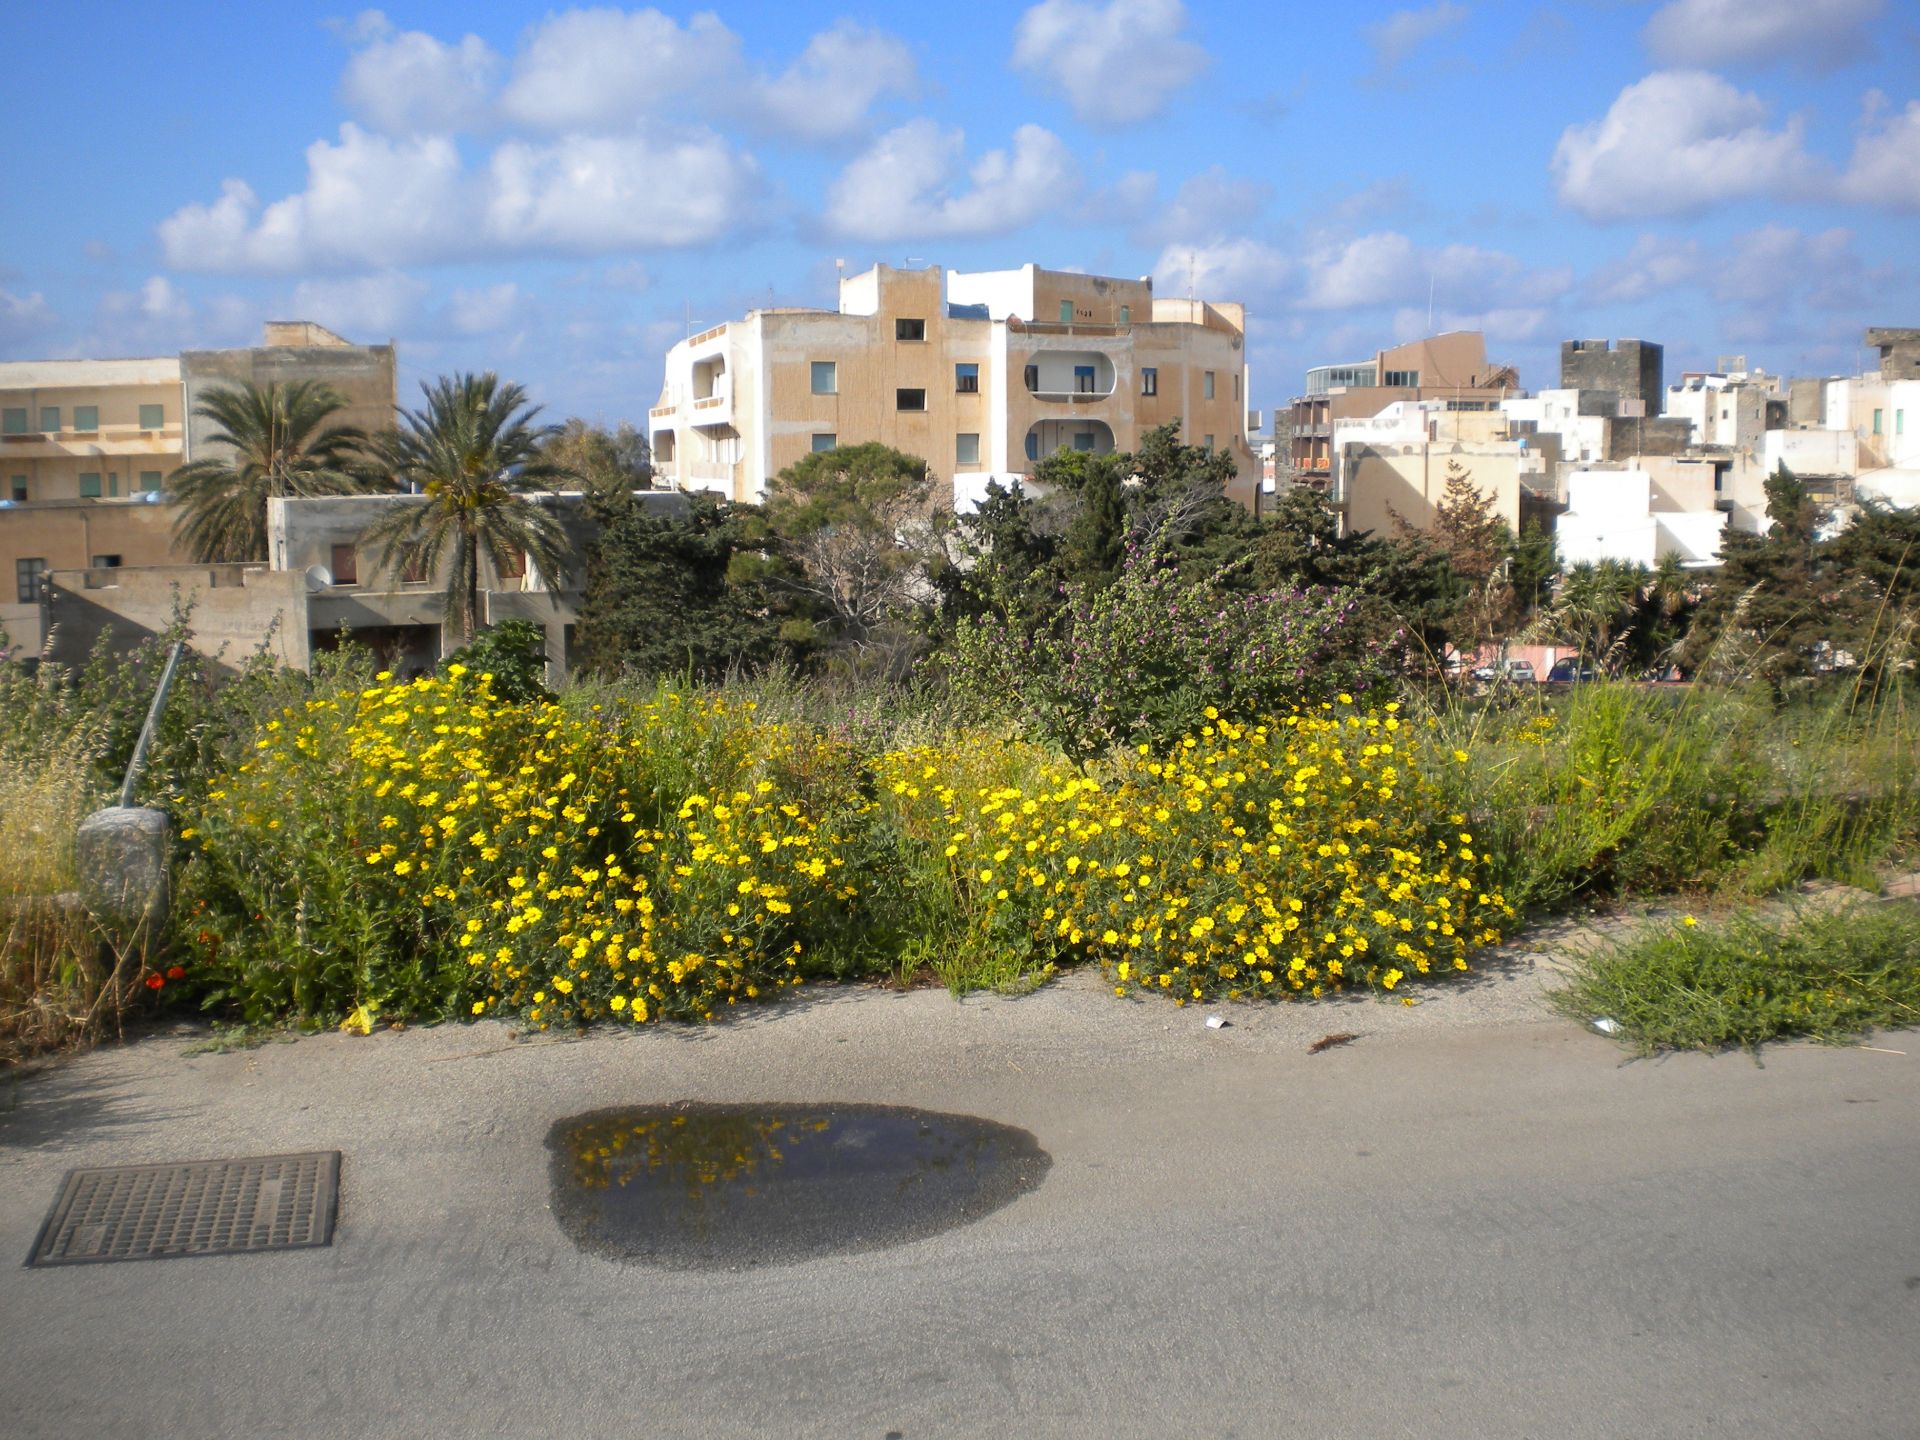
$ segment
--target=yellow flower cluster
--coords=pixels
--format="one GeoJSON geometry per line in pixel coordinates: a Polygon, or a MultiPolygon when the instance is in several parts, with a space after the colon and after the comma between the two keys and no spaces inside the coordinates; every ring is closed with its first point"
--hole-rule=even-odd
{"type": "MultiPolygon", "coordinates": [[[[196,838],[231,858],[237,850],[312,882],[330,873],[310,852],[313,845],[351,859],[350,904],[308,882],[291,906],[317,922],[322,910],[372,913],[362,928],[403,931],[399,944],[418,951],[415,968],[441,958],[447,1010],[520,1013],[537,1027],[609,1016],[639,1022],[666,1016],[709,1018],[717,1008],[803,981],[806,933],[838,917],[853,897],[836,835],[824,832],[807,807],[805,779],[838,763],[826,742],[700,695],[572,710],[556,704],[505,705],[454,666],[452,678],[378,684],[349,697],[316,699],[266,725],[250,762],[217,791],[196,838]],[[276,834],[317,795],[331,802],[276,834]]],[[[383,1002],[383,976],[368,972],[353,998],[383,1002]]]]}
{"type": "Polygon", "coordinates": [[[880,760],[880,795],[902,829],[944,857],[972,941],[1007,944],[1016,932],[1064,961],[1090,956],[1105,968],[1120,995],[1148,991],[1184,1002],[1215,996],[1313,994],[1361,983],[1392,990],[1410,976],[1467,968],[1470,953],[1495,941],[1512,908],[1481,883],[1482,863],[1462,815],[1447,812],[1435,781],[1439,767],[1464,760],[1400,717],[1395,704],[1368,713],[1343,700],[1262,724],[1237,725],[1208,710],[1209,723],[1164,758],[1140,754],[1105,775],[1024,764],[1017,747],[930,747],[880,760]]]}

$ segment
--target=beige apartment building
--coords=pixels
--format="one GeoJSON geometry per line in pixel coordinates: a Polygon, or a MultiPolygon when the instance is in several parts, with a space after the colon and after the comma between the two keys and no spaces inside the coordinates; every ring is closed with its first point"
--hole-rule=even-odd
{"type": "Polygon", "coordinates": [[[1286,460],[1296,479],[1323,484],[1332,480],[1335,457],[1333,427],[1340,420],[1372,418],[1397,401],[1448,401],[1457,409],[1497,409],[1500,399],[1519,393],[1517,376],[1511,367],[1488,363],[1483,335],[1476,331],[1454,331],[1378,351],[1370,360],[1311,367],[1307,373],[1306,394],[1293,400],[1287,418],[1291,434],[1286,460]]]}
{"type": "Polygon", "coordinates": [[[994,480],[1009,484],[1059,448],[1105,453],[1133,449],[1145,431],[1178,420],[1185,442],[1226,450],[1237,462],[1232,495],[1252,507],[1259,467],[1247,443],[1245,317],[1238,303],[1156,299],[1150,282],[1051,271],[1029,264],[1015,271],[971,273],[879,267],[841,281],[838,311],[772,307],[694,335],[669,351],[660,402],[649,413],[649,435],[658,476],[678,488],[713,490],[743,503],[763,500],[775,475],[813,451],[877,441],[926,459],[933,472],[950,481],[956,508],[968,509],[994,480]]]}
{"type": "Polygon", "coordinates": [[[172,547],[174,510],[160,502],[164,478],[181,464],[213,453],[208,422],[192,413],[208,390],[223,385],[311,379],[325,381],[349,402],[337,421],[375,431],[392,423],[397,395],[393,346],[357,346],[311,322],[268,322],[260,347],[197,351],[161,358],[0,362],[0,588],[0,626],[14,645],[36,651],[44,642],[39,594],[48,572],[171,565],[187,559],[172,547]]]}

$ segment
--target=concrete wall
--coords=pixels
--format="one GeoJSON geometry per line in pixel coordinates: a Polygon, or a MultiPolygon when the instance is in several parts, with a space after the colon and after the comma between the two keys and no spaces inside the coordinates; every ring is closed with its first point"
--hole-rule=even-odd
{"type": "Polygon", "coordinates": [[[1564,566],[1613,560],[1652,568],[1668,554],[1676,555],[1686,564],[1698,566],[1715,563],[1726,516],[1708,506],[1686,511],[1660,508],[1652,476],[1644,469],[1574,470],[1567,475],[1568,511],[1560,516],[1556,528],[1557,545],[1564,566]]]}
{"type": "Polygon", "coordinates": [[[1880,373],[1884,380],[1920,380],[1920,328],[1873,327],[1866,331],[1865,344],[1880,351],[1880,373]]]}
{"type": "Polygon", "coordinates": [[[298,622],[299,576],[280,575],[258,566],[221,565],[217,566],[165,566],[142,569],[54,571],[49,578],[43,621],[51,628],[51,657],[70,666],[84,663],[104,634],[113,649],[126,649],[165,630],[179,608],[190,612],[189,647],[227,670],[235,670],[260,649],[282,664],[306,665],[305,631],[298,622]]]}
{"type": "Polygon", "coordinates": [[[0,621],[14,644],[35,652],[44,643],[43,614],[37,599],[18,600],[22,562],[41,561],[48,572],[90,569],[98,557],[117,556],[124,567],[168,564],[172,557],[171,536],[174,510],[142,500],[98,501],[73,499],[0,506],[0,621]]]}
{"type": "Polygon", "coordinates": [[[1517,535],[1522,529],[1522,469],[1528,460],[1515,446],[1493,453],[1477,453],[1467,446],[1422,444],[1407,446],[1358,446],[1349,448],[1344,492],[1337,497],[1344,508],[1346,530],[1397,534],[1400,522],[1417,531],[1431,530],[1437,503],[1443,498],[1449,461],[1458,461],[1468,472],[1478,491],[1492,501],[1492,509],[1517,535]]]}
{"type": "Polygon", "coordinates": [[[270,340],[303,340],[317,343],[270,343],[261,347],[183,352],[179,361],[187,415],[186,452],[190,460],[209,453],[214,424],[194,413],[210,388],[286,383],[302,380],[322,382],[337,391],[348,404],[334,419],[335,424],[355,426],[371,434],[394,425],[398,399],[395,351],[392,345],[354,345],[309,322],[271,322],[266,330],[270,340]]]}
{"type": "Polygon", "coordinates": [[[1768,431],[1764,435],[1759,458],[1765,470],[1770,473],[1784,463],[1795,476],[1850,476],[1857,472],[1859,459],[1859,441],[1851,431],[1818,429],[1781,429],[1768,431]]]}
{"type": "Polygon", "coordinates": [[[1568,340],[1561,345],[1560,383],[1563,388],[1609,392],[1623,400],[1643,401],[1647,413],[1657,412],[1664,395],[1664,350],[1659,344],[1626,338],[1615,342],[1604,340],[1568,340]]]}

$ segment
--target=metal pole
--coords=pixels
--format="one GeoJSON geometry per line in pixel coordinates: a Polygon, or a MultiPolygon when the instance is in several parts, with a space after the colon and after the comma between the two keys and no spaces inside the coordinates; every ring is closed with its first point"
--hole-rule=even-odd
{"type": "Polygon", "coordinates": [[[123,782],[119,803],[122,808],[130,807],[136,784],[144,768],[146,756],[174,678],[178,663],[185,647],[185,640],[176,640],[169,655],[123,782]]]}

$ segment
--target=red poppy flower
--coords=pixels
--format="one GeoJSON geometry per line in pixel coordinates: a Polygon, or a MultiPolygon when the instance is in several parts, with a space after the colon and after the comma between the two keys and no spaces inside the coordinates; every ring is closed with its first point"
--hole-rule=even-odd
{"type": "Polygon", "coordinates": [[[145,983],[148,988],[155,990],[162,988],[166,982],[163,976],[158,974],[154,974],[147,977],[145,983]]]}
{"type": "Polygon", "coordinates": [[[166,975],[166,979],[178,981],[186,977],[186,968],[177,964],[168,968],[166,975]]]}

